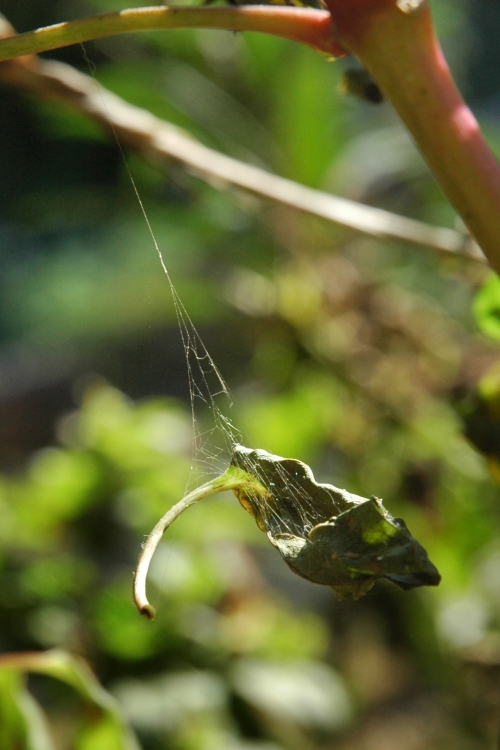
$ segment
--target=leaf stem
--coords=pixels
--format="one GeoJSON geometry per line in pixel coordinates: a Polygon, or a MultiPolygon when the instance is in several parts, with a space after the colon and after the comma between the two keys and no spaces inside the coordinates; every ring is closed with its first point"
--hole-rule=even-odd
{"type": "Polygon", "coordinates": [[[154,553],[164,533],[175,520],[189,507],[204,498],[224,491],[231,490],[241,487],[243,479],[243,472],[230,468],[222,475],[206,483],[187,494],[161,518],[150,533],[144,545],[138,561],[134,575],[133,590],[133,598],[139,613],[147,619],[153,619],[156,614],[155,608],[149,602],[146,592],[146,579],[150,563],[154,553]]]}
{"type": "Polygon", "coordinates": [[[70,45],[117,34],[148,30],[183,28],[215,28],[236,31],[252,31],[265,33],[308,44],[329,54],[335,55],[342,54],[333,39],[331,17],[327,11],[306,8],[263,6],[256,5],[243,7],[149,7],[124,10],[57,24],[21,34],[0,41],[0,62],[16,57],[43,52],[70,45]]]}

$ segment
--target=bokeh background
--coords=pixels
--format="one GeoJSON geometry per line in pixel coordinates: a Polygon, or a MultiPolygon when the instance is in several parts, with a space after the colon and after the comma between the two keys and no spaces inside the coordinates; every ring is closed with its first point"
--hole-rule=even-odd
{"type": "MultiPolygon", "coordinates": [[[[228,414],[248,445],[309,462],[317,478],[365,496],[378,495],[393,515],[402,515],[443,575],[439,589],[404,592],[380,582],[360,602],[337,602],[331,590],[295,578],[231,495],[210,499],[187,512],[166,535],[151,569],[150,592],[159,614],[153,623],[140,619],[131,600],[131,576],[142,540],[162,513],[202,477],[212,476],[230,457],[211,458],[212,445],[224,447],[208,404],[195,399],[196,428],[211,444],[194,451],[189,379],[173,301],[115,141],[65,105],[50,104],[5,87],[0,92],[0,651],[4,653],[61,648],[86,658],[104,686],[119,700],[145,750],[472,750],[496,747],[500,715],[500,558],[498,355],[499,286],[482,264],[395,242],[372,239],[218,185],[208,185],[176,165],[147,163],[131,151],[125,155],[175,285],[201,337],[232,391],[234,407],[228,414]]],[[[274,38],[199,30],[139,34],[85,45],[99,81],[122,97],[189,131],[207,145],[305,184],[439,225],[455,226],[456,216],[387,103],[376,107],[338,93],[346,62],[331,63],[309,49],[274,38]]],[[[500,4],[491,0],[432,0],[440,37],[462,91],[500,152],[500,4]]],[[[96,736],[85,746],[81,729],[95,718],[89,705],[57,680],[30,676],[29,688],[48,716],[54,748],[119,748],[96,736]]],[[[119,0],[3,0],[1,10],[18,31],[127,6],[119,0]]],[[[48,54],[90,73],[82,48],[78,46],[48,54]]],[[[0,682],[0,710],[9,711],[8,684],[0,682]]]]}

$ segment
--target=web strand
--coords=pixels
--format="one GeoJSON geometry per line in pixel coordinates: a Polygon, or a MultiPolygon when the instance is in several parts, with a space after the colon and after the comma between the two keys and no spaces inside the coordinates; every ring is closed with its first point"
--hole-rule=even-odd
{"type": "MultiPolygon", "coordinates": [[[[217,400],[222,399],[226,408],[231,409],[233,403],[229,389],[222,375],[211,356],[180,297],[173,282],[128,163],[126,156],[109,115],[108,124],[113,135],[153,245],[168,283],[173,303],[185,357],[189,391],[193,437],[193,460],[188,485],[199,482],[198,472],[205,476],[219,473],[227,468],[228,458],[235,446],[241,442],[241,435],[230,419],[219,406],[217,400]],[[198,402],[208,406],[213,424],[204,430],[200,427],[197,412],[198,402]],[[222,436],[224,442],[221,447],[216,436],[222,436]]],[[[317,522],[317,512],[311,499],[300,485],[287,473],[280,468],[280,478],[286,488],[286,501],[282,506],[261,501],[260,511],[270,528],[296,535],[299,529],[306,534],[317,522]]],[[[107,107],[95,74],[95,66],[88,56],[85,47],[81,44],[84,58],[89,68],[106,113],[107,107]]],[[[259,478],[259,467],[257,463],[251,467],[254,475],[259,478]]],[[[332,501],[332,516],[337,514],[338,510],[332,501]]]]}
{"type": "MultiPolygon", "coordinates": [[[[132,174],[124,151],[108,112],[108,124],[114,138],[154,248],[168,283],[173,303],[185,357],[188,380],[193,434],[193,469],[198,468],[209,474],[221,469],[221,451],[225,451],[230,455],[235,445],[241,442],[241,435],[216,402],[219,397],[223,400],[227,409],[232,407],[233,403],[228,386],[205,345],[175,287],[140,194],[132,174]],[[204,431],[200,428],[197,413],[197,401],[207,405],[213,421],[213,426],[204,431]],[[220,448],[213,444],[214,433],[222,434],[224,446],[220,448]]],[[[95,83],[105,111],[108,111],[95,74],[95,65],[90,59],[82,43],[83,55],[95,83]]]]}

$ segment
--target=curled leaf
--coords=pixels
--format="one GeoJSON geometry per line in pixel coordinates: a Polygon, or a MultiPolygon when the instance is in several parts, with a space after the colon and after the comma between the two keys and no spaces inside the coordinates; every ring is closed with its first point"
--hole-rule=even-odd
{"type": "Polygon", "coordinates": [[[189,507],[204,498],[231,489],[243,507],[252,515],[260,529],[266,534],[293,572],[310,581],[331,586],[339,599],[349,596],[357,599],[369,589],[378,578],[386,577],[404,589],[425,585],[438,585],[440,576],[421,545],[412,537],[402,519],[393,518],[383,507],[381,500],[373,497],[369,500],[328,484],[317,483],[310,468],[299,460],[282,458],[261,450],[252,450],[238,444],[234,449],[231,464],[225,473],[187,494],[160,519],[144,543],[134,576],[134,600],[140,614],[149,619],[154,618],[155,612],[146,595],[146,577],[153,554],[166,529],[189,507]]]}
{"type": "Polygon", "coordinates": [[[384,508],[381,500],[374,497],[366,499],[330,485],[317,483],[310,468],[299,460],[279,458],[262,450],[250,450],[238,445],[234,450],[231,466],[254,477],[256,481],[233,490],[243,507],[250,513],[292,570],[309,581],[330,586],[340,599],[351,595],[355,600],[368,591],[377,579],[385,577],[405,590],[422,585],[437,585],[441,577],[423,548],[411,535],[402,519],[392,517],[384,508]]]}

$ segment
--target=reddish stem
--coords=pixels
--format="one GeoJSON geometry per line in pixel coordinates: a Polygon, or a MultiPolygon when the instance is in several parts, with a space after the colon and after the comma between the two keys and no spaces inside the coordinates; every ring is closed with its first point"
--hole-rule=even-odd
{"type": "Polygon", "coordinates": [[[334,56],[345,54],[334,39],[330,13],[309,8],[282,7],[253,5],[242,7],[169,7],[159,6],[129,9],[58,24],[0,40],[0,62],[29,54],[34,54],[57,48],[117,34],[148,30],[182,28],[215,28],[236,31],[253,31],[275,35],[307,44],[334,56]]]}
{"type": "Polygon", "coordinates": [[[248,6],[244,8],[141,8],[97,16],[51,27],[0,41],[0,60],[114,34],[155,28],[206,27],[257,31],[279,35],[314,46],[333,55],[349,52],[357,56],[372,74],[407,126],[449,198],[495,269],[500,273],[500,166],[482,137],[476,120],[459,95],[435,36],[429,11],[424,4],[418,12],[403,12],[399,7],[417,5],[420,0],[327,0],[330,13],[308,9],[267,6],[248,6]]]}
{"type": "Polygon", "coordinates": [[[494,269],[500,273],[500,165],[483,138],[476,120],[458,92],[434,31],[429,9],[425,7],[412,14],[403,13],[392,0],[329,0],[330,9],[342,45],[361,60],[374,77],[403,120],[450,200],[481,247],[494,269]]]}

